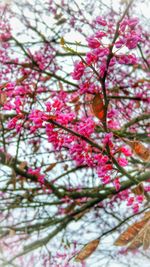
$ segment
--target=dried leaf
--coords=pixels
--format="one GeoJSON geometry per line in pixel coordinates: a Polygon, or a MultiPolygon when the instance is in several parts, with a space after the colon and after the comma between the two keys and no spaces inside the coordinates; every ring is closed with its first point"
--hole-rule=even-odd
{"type": "Polygon", "coordinates": [[[150,160],[150,149],[146,148],[141,142],[135,141],[134,140],[132,147],[134,153],[138,156],[145,161],[146,161],[150,160]]]}
{"type": "Polygon", "coordinates": [[[142,182],[140,183],[135,187],[130,190],[136,195],[143,195],[144,193],[144,187],[142,182]]]}
{"type": "Polygon", "coordinates": [[[86,259],[87,258],[95,251],[99,244],[99,239],[96,239],[90,242],[86,245],[85,245],[81,251],[76,255],[75,260],[75,261],[79,261],[80,262],[86,259]]]}
{"type": "Polygon", "coordinates": [[[65,45],[65,41],[63,37],[61,37],[60,42],[60,43],[63,47],[65,45]]]}
{"type": "Polygon", "coordinates": [[[135,236],[144,225],[145,225],[146,221],[145,220],[141,220],[143,221],[137,222],[127,228],[128,229],[124,231],[118,238],[115,242],[114,245],[117,246],[126,246],[135,236]]]}
{"type": "Polygon", "coordinates": [[[142,245],[143,245],[143,249],[145,250],[149,248],[150,244],[150,221],[148,221],[135,237],[133,239],[131,243],[129,244],[128,249],[129,250],[133,250],[138,248],[142,245]]]}
{"type": "Polygon", "coordinates": [[[145,161],[149,161],[150,159],[150,149],[146,147],[140,142],[135,140],[136,141],[132,141],[125,139],[124,140],[132,149],[134,154],[138,156],[140,158],[145,161]]]}
{"type": "Polygon", "coordinates": [[[54,16],[54,19],[58,20],[64,15],[61,13],[57,14],[54,16]]]}
{"type": "Polygon", "coordinates": [[[7,101],[7,94],[5,92],[1,92],[3,93],[0,93],[0,105],[4,105],[7,101]]]}
{"type": "Polygon", "coordinates": [[[146,219],[150,219],[150,211],[146,212],[145,211],[144,218],[142,219],[148,220],[146,219]]]}
{"type": "Polygon", "coordinates": [[[149,227],[148,226],[144,234],[143,243],[143,249],[146,250],[150,247],[150,224],[149,227]]]}
{"type": "Polygon", "coordinates": [[[104,114],[105,116],[104,111],[104,104],[102,98],[100,94],[96,94],[94,98],[93,97],[92,105],[92,109],[94,114],[98,119],[103,120],[104,120],[104,114]]]}
{"type": "Polygon", "coordinates": [[[70,102],[70,103],[74,103],[79,102],[79,96],[77,96],[73,98],[70,102]]]}
{"type": "Polygon", "coordinates": [[[114,245],[119,246],[123,246],[128,245],[127,248],[129,250],[133,250],[138,248],[143,245],[143,249],[148,249],[150,245],[150,212],[146,212],[144,215],[143,220],[139,221],[128,227],[128,229],[123,232],[118,238],[115,242],[114,245]]]}
{"type": "Polygon", "coordinates": [[[45,172],[49,172],[50,171],[55,167],[57,163],[56,162],[51,164],[46,168],[45,172]]]}
{"type": "Polygon", "coordinates": [[[67,20],[66,18],[63,18],[59,20],[56,24],[56,25],[60,25],[65,23],[67,20]]]}

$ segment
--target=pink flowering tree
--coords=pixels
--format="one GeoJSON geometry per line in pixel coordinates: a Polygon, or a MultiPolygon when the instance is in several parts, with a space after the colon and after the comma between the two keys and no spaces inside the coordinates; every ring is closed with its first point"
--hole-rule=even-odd
{"type": "Polygon", "coordinates": [[[54,267],[107,266],[116,262],[122,266],[140,266],[145,262],[144,267],[148,266],[148,251],[150,243],[150,213],[149,209],[150,175],[150,59],[148,21],[139,8],[148,5],[148,1],[114,1],[113,5],[110,1],[99,1],[39,0],[25,1],[27,0],[2,1],[0,8],[0,164],[0,265],[5,266],[50,266],[54,267]]]}

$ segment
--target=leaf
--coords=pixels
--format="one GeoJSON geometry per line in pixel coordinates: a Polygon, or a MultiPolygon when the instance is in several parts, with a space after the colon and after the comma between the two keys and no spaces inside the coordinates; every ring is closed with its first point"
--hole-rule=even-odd
{"type": "Polygon", "coordinates": [[[135,236],[144,225],[145,225],[146,221],[145,220],[141,220],[143,221],[137,222],[127,228],[128,229],[124,231],[118,238],[115,242],[114,245],[117,246],[126,246],[135,236]]]}
{"type": "Polygon", "coordinates": [[[118,238],[115,242],[114,245],[119,246],[124,246],[128,245],[127,248],[129,250],[133,250],[138,248],[143,245],[143,249],[148,249],[150,245],[150,212],[146,212],[144,215],[143,220],[140,221],[135,223],[127,228],[118,238]]]}
{"type": "Polygon", "coordinates": [[[104,120],[104,115],[105,117],[104,110],[104,106],[102,98],[100,94],[96,94],[93,99],[92,104],[92,109],[94,114],[98,119],[103,120],[104,120]]]}
{"type": "Polygon", "coordinates": [[[56,24],[56,25],[60,25],[65,23],[67,20],[66,18],[63,18],[59,20],[56,24]]]}
{"type": "Polygon", "coordinates": [[[96,239],[90,242],[82,248],[82,250],[76,255],[75,260],[75,261],[79,261],[80,262],[86,259],[87,258],[95,251],[99,244],[99,239],[96,239]]]}
{"type": "Polygon", "coordinates": [[[136,195],[143,195],[144,193],[144,187],[142,182],[140,183],[135,187],[130,190],[136,195]]]}
{"type": "Polygon", "coordinates": [[[150,225],[149,225],[146,230],[144,234],[143,247],[144,250],[147,250],[150,246],[150,225]]]}
{"type": "Polygon", "coordinates": [[[55,167],[57,163],[56,162],[51,164],[46,168],[45,172],[49,172],[50,171],[55,167]]]}
{"type": "Polygon", "coordinates": [[[142,219],[148,220],[146,219],[150,219],[150,211],[146,212],[145,211],[144,218],[142,219]]]}
{"type": "Polygon", "coordinates": [[[54,16],[54,19],[59,20],[61,17],[62,19],[63,14],[61,13],[57,14],[54,16]]]}
{"type": "Polygon", "coordinates": [[[150,159],[150,149],[146,147],[140,142],[135,140],[136,141],[132,141],[124,139],[127,144],[132,148],[134,154],[138,156],[140,158],[145,161],[149,161],[150,159]]]}
{"type": "Polygon", "coordinates": [[[65,45],[65,41],[63,37],[61,37],[60,42],[60,43],[63,47],[65,45]]]}
{"type": "Polygon", "coordinates": [[[138,156],[145,161],[146,161],[150,160],[150,150],[144,146],[141,142],[136,141],[134,142],[133,143],[133,147],[132,145],[134,153],[138,156]]]}
{"type": "Polygon", "coordinates": [[[4,105],[7,101],[7,94],[5,92],[1,92],[3,93],[0,93],[0,105],[4,105]]]}
{"type": "Polygon", "coordinates": [[[130,244],[129,243],[128,250],[133,250],[141,246],[142,245],[143,245],[143,249],[145,250],[149,248],[150,244],[150,220],[149,220],[134,238],[130,244]]]}

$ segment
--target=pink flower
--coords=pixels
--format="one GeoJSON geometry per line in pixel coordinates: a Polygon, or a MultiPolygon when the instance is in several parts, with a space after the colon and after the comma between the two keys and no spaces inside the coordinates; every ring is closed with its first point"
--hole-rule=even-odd
{"type": "Polygon", "coordinates": [[[94,50],[94,54],[98,56],[99,57],[103,57],[108,55],[109,53],[109,49],[107,48],[99,48],[101,47],[97,48],[94,50]]]}
{"type": "Polygon", "coordinates": [[[41,169],[39,168],[34,169],[34,170],[31,168],[29,168],[28,171],[29,174],[37,176],[38,182],[41,182],[39,183],[44,184],[45,175],[42,175],[40,172],[41,169]]]}
{"type": "Polygon", "coordinates": [[[128,165],[128,161],[124,158],[120,158],[122,157],[118,158],[118,162],[120,166],[124,167],[128,165]]]}
{"type": "Polygon", "coordinates": [[[14,110],[15,108],[16,107],[12,104],[8,102],[4,104],[3,109],[6,110],[14,110]]]}
{"type": "Polygon", "coordinates": [[[48,115],[47,115],[43,112],[39,110],[33,110],[29,115],[29,119],[34,122],[36,127],[39,128],[37,127],[42,127],[43,123],[43,122],[48,120],[48,115]]]}
{"type": "Polygon", "coordinates": [[[112,165],[110,164],[105,164],[107,165],[99,166],[97,168],[97,173],[100,178],[107,176],[107,175],[111,173],[110,172],[112,169],[112,165]]]}
{"type": "Polygon", "coordinates": [[[112,108],[112,109],[109,110],[107,116],[108,118],[112,118],[118,115],[118,111],[117,110],[112,108]]]}
{"type": "Polygon", "coordinates": [[[44,105],[46,105],[46,111],[49,112],[51,111],[52,107],[50,102],[48,102],[44,105]]]}
{"type": "Polygon", "coordinates": [[[72,122],[75,118],[76,117],[74,113],[66,113],[68,114],[59,113],[57,117],[57,122],[59,122],[61,124],[66,124],[66,125],[70,122],[72,122]]]}
{"type": "Polygon", "coordinates": [[[129,49],[133,49],[137,46],[138,42],[142,40],[139,34],[140,33],[134,32],[136,31],[132,31],[124,37],[126,37],[126,45],[129,49]]]}
{"type": "Polygon", "coordinates": [[[106,20],[101,17],[102,16],[97,16],[95,22],[100,25],[104,26],[108,25],[107,24],[106,20]]]}
{"type": "Polygon", "coordinates": [[[112,143],[113,134],[111,131],[110,133],[106,133],[104,138],[103,139],[103,143],[104,145],[108,144],[111,145],[112,143]]]}
{"type": "Polygon", "coordinates": [[[139,23],[139,19],[137,18],[131,18],[133,19],[128,19],[128,24],[130,27],[134,27],[139,23]]]}
{"type": "Polygon", "coordinates": [[[126,40],[125,39],[121,37],[118,41],[117,40],[115,44],[116,48],[121,48],[124,44],[125,46],[126,40]]]}
{"type": "Polygon", "coordinates": [[[73,79],[76,80],[80,80],[80,79],[84,73],[85,67],[85,66],[82,61],[76,61],[74,66],[74,70],[72,74],[71,74],[73,79]]]}
{"type": "Polygon", "coordinates": [[[54,108],[60,110],[63,106],[63,102],[62,101],[58,99],[54,99],[52,106],[54,108]]]}
{"type": "Polygon", "coordinates": [[[119,190],[121,186],[119,178],[116,178],[113,182],[114,186],[116,190],[116,191],[120,191],[119,190]]]}
{"type": "Polygon", "coordinates": [[[16,83],[8,83],[6,86],[7,89],[10,90],[14,90],[15,84],[16,83]]]}
{"type": "Polygon", "coordinates": [[[96,86],[93,84],[87,81],[87,82],[82,83],[79,87],[80,88],[80,92],[81,94],[88,93],[92,93],[92,94],[100,91],[100,88],[97,86],[96,86]]]}
{"type": "Polygon", "coordinates": [[[135,203],[132,207],[134,213],[140,212],[139,211],[139,204],[137,203],[135,203]]]}
{"type": "Polygon", "coordinates": [[[131,55],[121,55],[117,56],[117,59],[120,64],[137,64],[138,62],[137,57],[133,54],[129,54],[131,55]]]}
{"type": "Polygon", "coordinates": [[[95,62],[97,61],[97,56],[90,52],[89,52],[87,53],[86,54],[86,62],[89,66],[90,65],[95,62]]]}
{"type": "Polygon", "coordinates": [[[142,203],[144,200],[144,196],[142,195],[138,195],[136,196],[136,200],[138,203],[142,203]]]}
{"type": "Polygon", "coordinates": [[[132,154],[131,150],[127,148],[124,146],[123,145],[120,149],[121,152],[126,156],[131,156],[132,154]]]}
{"type": "Polygon", "coordinates": [[[81,122],[79,123],[78,124],[75,128],[76,131],[81,134],[87,137],[91,137],[90,136],[94,131],[95,127],[95,123],[92,119],[92,118],[83,117],[81,122]]]}
{"type": "Polygon", "coordinates": [[[131,206],[132,205],[134,201],[134,197],[129,197],[127,200],[127,206],[131,206]]]}
{"type": "Polygon", "coordinates": [[[10,119],[7,125],[8,129],[14,129],[16,126],[18,121],[18,117],[13,117],[15,118],[10,119]]]}
{"type": "Polygon", "coordinates": [[[88,37],[87,40],[88,41],[88,45],[89,47],[94,49],[99,47],[101,44],[100,43],[96,38],[92,37],[88,37]]]}
{"type": "Polygon", "coordinates": [[[98,165],[102,165],[106,164],[109,159],[107,156],[103,156],[103,155],[99,153],[100,154],[96,154],[92,157],[94,157],[94,159],[98,165]]]}
{"type": "Polygon", "coordinates": [[[103,184],[108,184],[110,181],[110,176],[109,175],[105,175],[105,176],[101,178],[103,184]]]}
{"type": "Polygon", "coordinates": [[[106,33],[102,31],[98,31],[98,33],[97,31],[95,35],[97,39],[98,38],[101,38],[108,35],[106,33]]]}
{"type": "Polygon", "coordinates": [[[150,186],[145,186],[144,188],[146,192],[150,192],[150,186]]]}

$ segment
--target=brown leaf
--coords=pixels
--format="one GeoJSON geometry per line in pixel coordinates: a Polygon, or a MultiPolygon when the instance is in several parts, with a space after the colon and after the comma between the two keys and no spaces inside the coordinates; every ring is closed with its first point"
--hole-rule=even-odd
{"type": "Polygon", "coordinates": [[[150,149],[146,147],[140,142],[135,140],[136,141],[132,141],[124,139],[127,144],[132,148],[134,154],[138,156],[140,158],[145,161],[149,161],[150,159],[150,149]]]}
{"type": "Polygon", "coordinates": [[[60,43],[63,47],[65,45],[65,41],[63,37],[61,37],[60,42],[60,43]]]}
{"type": "Polygon", "coordinates": [[[54,19],[58,20],[64,15],[61,13],[57,14],[54,16],[54,19]]]}
{"type": "Polygon", "coordinates": [[[150,219],[150,211],[146,212],[145,211],[144,218],[142,219],[148,220],[146,219],[150,219]]]}
{"type": "Polygon", "coordinates": [[[137,222],[127,228],[128,229],[124,231],[118,238],[115,242],[114,245],[117,246],[124,246],[128,244],[135,236],[144,225],[145,225],[146,221],[145,220],[141,220],[143,221],[137,222]]]}
{"type": "Polygon", "coordinates": [[[150,244],[150,221],[148,221],[135,237],[134,237],[132,241],[129,245],[128,248],[128,250],[133,250],[138,248],[142,245],[143,245],[143,249],[145,250],[149,248],[150,244]]]}
{"type": "Polygon", "coordinates": [[[87,258],[95,251],[99,244],[99,239],[96,239],[90,242],[82,248],[82,250],[76,255],[75,260],[75,261],[79,261],[80,262],[86,259],[87,258]]]}
{"type": "Polygon", "coordinates": [[[130,190],[136,195],[143,195],[144,193],[144,187],[142,182],[140,183],[135,187],[130,190]]]}
{"type": "Polygon", "coordinates": [[[133,150],[135,154],[145,161],[146,161],[150,160],[150,149],[146,148],[141,142],[136,141],[134,142],[133,143],[133,150]]]}
{"type": "Polygon", "coordinates": [[[63,18],[59,20],[58,21],[56,24],[56,25],[60,25],[63,24],[67,21],[66,18],[63,18]]]}
{"type": "Polygon", "coordinates": [[[150,225],[149,225],[146,230],[144,234],[143,243],[143,249],[146,250],[150,247],[150,225]]]}
{"type": "Polygon", "coordinates": [[[71,103],[75,103],[79,101],[79,96],[77,96],[73,98],[72,99],[70,102],[71,103]]]}
{"type": "Polygon", "coordinates": [[[7,94],[5,92],[1,92],[3,93],[0,93],[0,105],[4,105],[7,101],[7,94]]]}
{"type": "Polygon", "coordinates": [[[94,98],[93,97],[92,105],[92,109],[94,114],[98,119],[103,120],[104,120],[104,115],[105,117],[104,110],[104,104],[102,98],[100,94],[96,94],[94,98]]]}
{"type": "Polygon", "coordinates": [[[149,248],[150,244],[150,212],[146,212],[144,215],[143,220],[140,221],[135,223],[127,228],[118,238],[115,242],[114,245],[119,246],[123,246],[128,245],[127,248],[129,250],[133,250],[138,248],[143,245],[143,249],[145,249],[149,248]]]}
{"type": "Polygon", "coordinates": [[[50,171],[55,167],[57,163],[56,162],[51,164],[46,168],[45,172],[49,172],[50,171]]]}

